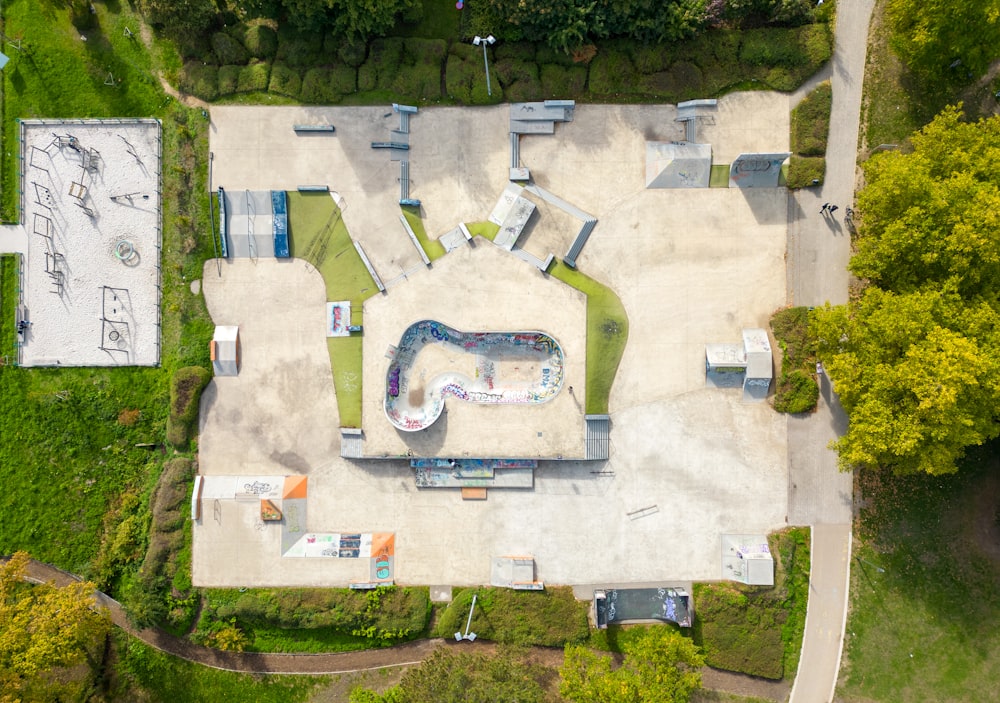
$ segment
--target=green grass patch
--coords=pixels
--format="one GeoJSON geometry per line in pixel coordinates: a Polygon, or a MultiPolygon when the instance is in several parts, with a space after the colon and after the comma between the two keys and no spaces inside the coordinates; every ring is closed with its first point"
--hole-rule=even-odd
{"type": "Polygon", "coordinates": [[[371,591],[356,591],[348,589],[210,589],[203,591],[203,608],[193,639],[217,647],[219,633],[234,627],[241,633],[247,651],[284,652],[321,652],[348,651],[388,646],[416,638],[425,631],[430,613],[429,590],[421,587],[381,587],[371,591]]]}
{"type": "Polygon", "coordinates": [[[442,257],[446,252],[444,247],[438,239],[431,240],[428,236],[419,213],[419,208],[407,206],[401,207],[403,215],[406,219],[421,245],[425,253],[432,262],[442,257]]]}
{"type": "Polygon", "coordinates": [[[328,677],[291,676],[238,674],[194,664],[157,651],[137,640],[120,632],[115,635],[116,648],[118,652],[117,671],[121,680],[116,683],[125,689],[120,700],[141,700],[156,703],[202,703],[206,701],[253,701],[257,703],[304,703],[316,687],[327,684],[328,677]]]}
{"type": "Polygon", "coordinates": [[[19,298],[18,257],[14,255],[2,255],[0,259],[0,364],[5,365],[16,363],[17,346],[16,311],[19,298]]]}
{"type": "Polygon", "coordinates": [[[803,156],[825,156],[829,132],[832,101],[832,88],[830,82],[826,81],[820,84],[791,111],[791,150],[803,156]]]}
{"type": "Polygon", "coordinates": [[[771,587],[753,587],[735,583],[694,584],[694,594],[697,607],[694,628],[695,642],[704,647],[707,663],[713,667],[773,679],[794,676],[797,669],[805,620],[810,562],[809,528],[791,528],[769,536],[769,544],[775,559],[775,585],[771,587]]]}
{"type": "Polygon", "coordinates": [[[729,188],[729,179],[731,168],[731,164],[713,164],[711,168],[710,177],[710,187],[729,188]]]}
{"type": "Polygon", "coordinates": [[[825,157],[804,157],[794,154],[790,158],[787,170],[786,181],[787,188],[795,189],[822,185],[825,177],[825,157]]]}
{"type": "Polygon", "coordinates": [[[481,587],[453,591],[453,601],[440,615],[435,631],[436,636],[450,638],[458,631],[464,632],[473,596],[478,595],[470,629],[483,639],[509,644],[559,647],[569,643],[583,643],[588,637],[587,603],[576,601],[570,587],[548,587],[542,592],[515,591],[503,588],[481,587]]]}
{"type": "Polygon", "coordinates": [[[816,359],[814,345],[809,333],[809,308],[800,306],[782,309],[773,314],[770,321],[772,331],[782,352],[781,367],[774,400],[774,409],[779,412],[795,414],[814,411],[818,401],[819,391],[817,380],[814,376],[816,359]]]}
{"type": "Polygon", "coordinates": [[[867,471],[856,474],[856,497],[861,508],[855,523],[850,593],[851,607],[846,630],[844,661],[839,680],[838,699],[849,703],[903,701],[918,703],[942,701],[997,701],[996,681],[1000,678],[1000,631],[996,626],[1000,611],[1000,464],[997,459],[999,447],[997,441],[971,450],[956,474],[944,476],[895,476],[883,471],[867,471]]]}
{"type": "Polygon", "coordinates": [[[567,266],[560,259],[550,269],[548,274],[587,294],[587,351],[586,370],[587,382],[585,407],[588,414],[607,414],[611,389],[628,339],[628,319],[623,305],[613,290],[580,272],[567,266]]]}
{"type": "MultiPolygon", "coordinates": [[[[362,324],[362,305],[365,300],[378,292],[375,283],[357,252],[341,216],[341,212],[329,193],[312,193],[288,192],[290,252],[292,257],[304,259],[314,266],[324,278],[328,301],[350,300],[352,304],[352,324],[362,324]]],[[[358,336],[327,339],[330,356],[341,425],[345,427],[360,427],[362,410],[362,338],[358,336]]]]}
{"type": "Polygon", "coordinates": [[[498,225],[488,221],[483,222],[471,223],[466,223],[467,228],[473,237],[479,236],[493,243],[500,228],[498,225]]]}

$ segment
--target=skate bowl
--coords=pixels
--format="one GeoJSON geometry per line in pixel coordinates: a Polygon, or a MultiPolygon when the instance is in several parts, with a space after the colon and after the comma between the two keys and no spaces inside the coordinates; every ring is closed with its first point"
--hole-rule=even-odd
{"type": "Polygon", "coordinates": [[[428,428],[441,416],[447,397],[478,404],[540,404],[554,398],[562,388],[564,351],[550,335],[535,331],[511,332],[462,332],[434,320],[422,320],[404,330],[387,371],[384,404],[385,417],[400,431],[415,432],[428,428]]]}

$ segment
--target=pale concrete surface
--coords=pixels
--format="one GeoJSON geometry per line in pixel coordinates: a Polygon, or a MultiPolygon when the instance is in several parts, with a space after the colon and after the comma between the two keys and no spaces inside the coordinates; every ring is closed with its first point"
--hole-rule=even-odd
{"type": "Polygon", "coordinates": [[[808,609],[799,667],[790,698],[790,702],[814,701],[828,703],[832,701],[839,667],[843,640],[845,612],[847,608],[851,543],[851,523],[813,525],[812,532],[812,558],[808,609]]]}
{"type": "MultiPolygon", "coordinates": [[[[630,317],[630,338],[612,397],[611,458],[605,462],[553,462],[540,465],[533,491],[490,491],[488,501],[462,502],[454,491],[417,491],[406,461],[345,461],[338,457],[337,423],[329,368],[311,370],[306,402],[288,392],[259,406],[286,434],[221,428],[207,419],[200,461],[202,473],[247,473],[248,463],[263,475],[273,474],[289,451],[306,460],[307,468],[285,468],[310,475],[309,530],[395,531],[397,582],[475,584],[488,582],[491,555],[533,554],[542,581],[578,585],[720,578],[719,535],[728,532],[767,532],[785,525],[788,512],[787,422],[766,404],[743,404],[740,391],[704,389],[704,343],[740,340],[740,328],[763,326],[773,310],[784,304],[787,194],[780,189],[645,191],[643,142],[680,137],[672,106],[581,106],[573,123],[557,125],[556,135],[523,137],[520,153],[539,184],[601,219],[579,262],[581,270],[616,289],[630,317]],[[292,438],[315,421],[327,424],[298,440],[292,438]],[[226,440],[209,438],[215,432],[235,432],[226,440]]],[[[410,322],[433,316],[462,329],[493,329],[509,320],[525,321],[513,326],[550,332],[566,347],[569,362],[580,364],[582,339],[571,331],[582,320],[567,289],[481,241],[475,250],[452,252],[428,270],[421,266],[365,307],[365,433],[379,433],[368,419],[381,416],[380,383],[368,383],[368,364],[384,362],[384,351],[410,322]],[[478,298],[515,301],[510,309],[485,312],[471,304],[478,298]],[[496,281],[484,280],[478,258],[491,259],[496,281]]],[[[423,110],[412,122],[414,196],[422,198],[427,220],[449,230],[458,221],[485,220],[505,180],[508,154],[506,107],[470,110],[423,110]],[[429,142],[420,167],[419,122],[440,125],[434,133],[449,155],[435,166],[429,142]],[[480,145],[451,146],[456,134],[484,140],[489,174],[468,163],[480,145]],[[448,199],[464,178],[480,178],[476,193],[448,199]]],[[[283,559],[249,503],[219,517],[236,528],[232,537],[221,537],[210,505],[195,530],[195,581],[200,585],[343,585],[367,567],[352,560],[283,559]]],[[[718,121],[721,154],[787,149],[787,95],[757,93],[724,99],[725,114],[752,113],[751,128],[727,129],[718,121]]],[[[381,115],[358,110],[358,145],[347,139],[319,162],[341,160],[340,185],[330,183],[349,200],[344,221],[368,249],[367,234],[356,232],[349,216],[377,165],[363,151],[388,128],[361,124],[381,115]]],[[[291,305],[254,298],[250,284],[225,292],[206,275],[205,293],[219,324],[243,324],[238,315],[253,314],[258,337],[285,327],[291,305]]],[[[283,356],[318,364],[326,339],[303,333],[279,351],[244,360],[245,372],[261,384],[271,375],[287,373],[283,356]]],[[[375,245],[387,258],[395,247],[413,249],[396,221],[375,245]]],[[[217,174],[238,175],[247,168],[227,165],[224,151],[216,150],[217,174]]],[[[295,306],[320,310],[321,285],[295,306]]],[[[322,182],[323,178],[290,163],[297,182],[322,182]]],[[[397,219],[395,184],[380,197],[397,219]]],[[[565,413],[582,440],[581,406],[565,413]]],[[[294,187],[295,183],[248,181],[244,188],[294,187]]],[[[237,159],[247,159],[245,142],[226,138],[237,159]]],[[[340,115],[333,118],[341,140],[353,124],[340,115]]],[[[289,111],[277,132],[306,117],[289,111]]],[[[492,430],[488,424],[468,431],[487,438],[492,430]]],[[[257,400],[247,396],[232,405],[256,407],[257,400]]],[[[276,271],[260,263],[257,270],[265,279],[276,271]]],[[[381,213],[367,213],[372,229],[381,213]]],[[[375,196],[360,210],[378,207],[375,196]]]]}
{"type": "Polygon", "coordinates": [[[0,227],[0,253],[17,253],[26,254],[28,250],[28,235],[20,225],[5,225],[0,227]]]}
{"type": "Polygon", "coordinates": [[[586,296],[484,240],[476,239],[473,246],[463,246],[435,262],[432,269],[418,272],[386,295],[369,298],[364,305],[363,427],[365,456],[471,457],[534,458],[584,458],[584,409],[577,399],[586,397],[586,296]],[[550,401],[539,404],[484,405],[448,398],[442,416],[425,431],[401,432],[388,421],[384,412],[389,345],[398,345],[404,329],[422,319],[436,320],[462,331],[542,331],[556,339],[564,353],[564,388],[550,401]]]}
{"type": "MultiPolygon", "coordinates": [[[[789,520],[795,524],[813,524],[812,570],[810,577],[810,599],[798,675],[790,697],[791,703],[828,703],[833,700],[839,670],[846,622],[850,564],[852,512],[852,474],[838,472],[835,453],[825,447],[847,430],[847,421],[827,375],[821,377],[821,398],[818,410],[807,418],[789,418],[789,520]]],[[[824,185],[819,189],[800,189],[789,199],[788,302],[799,305],[843,304],[848,301],[850,234],[843,222],[847,207],[852,206],[857,180],[856,160],[868,31],[874,0],[848,0],[838,3],[834,53],[830,68],[824,70],[822,78],[829,77],[834,91],[824,185]],[[835,217],[825,218],[818,212],[825,201],[840,206],[835,217]]]]}

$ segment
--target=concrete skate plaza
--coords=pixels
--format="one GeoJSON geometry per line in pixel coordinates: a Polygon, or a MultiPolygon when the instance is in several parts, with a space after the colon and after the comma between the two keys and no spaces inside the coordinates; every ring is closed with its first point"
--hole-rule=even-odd
{"type": "Polygon", "coordinates": [[[547,335],[537,332],[502,333],[498,332],[461,332],[435,321],[424,320],[407,328],[400,341],[386,379],[385,413],[391,423],[399,429],[412,432],[426,429],[441,416],[446,398],[482,404],[522,404],[547,402],[558,393],[562,384],[563,354],[561,347],[547,335]]]}
{"type": "MultiPolygon", "coordinates": [[[[581,271],[616,290],[630,318],[629,340],[609,399],[612,424],[610,459],[603,462],[541,462],[532,491],[491,490],[487,501],[462,501],[453,490],[417,490],[407,461],[353,461],[339,458],[339,423],[324,333],[324,284],[318,274],[302,263],[230,261],[218,279],[213,261],[205,268],[204,293],[217,324],[240,324],[245,353],[240,377],[213,380],[203,402],[200,471],[209,475],[307,473],[310,483],[308,529],[395,532],[397,583],[486,584],[492,555],[533,554],[539,578],[557,585],[721,578],[720,534],[766,532],[786,525],[788,480],[785,418],[765,404],[743,404],[739,390],[704,389],[704,344],[739,339],[743,327],[765,327],[771,313],[786,302],[785,265],[788,201],[785,189],[644,189],[644,141],[682,139],[673,106],[578,106],[573,123],[558,125],[554,135],[522,137],[521,160],[541,186],[600,218],[577,264],[581,271]]],[[[222,108],[211,111],[215,183],[234,190],[326,183],[347,201],[343,219],[381,274],[407,272],[388,291],[365,302],[363,413],[366,455],[432,455],[422,449],[463,452],[474,445],[478,456],[508,456],[529,440],[528,454],[582,456],[586,305],[582,294],[484,241],[453,251],[425,268],[398,222],[397,185],[387,158],[368,146],[388,133],[383,108],[222,108]],[[404,434],[383,415],[388,349],[411,323],[435,319],[462,331],[542,330],[560,342],[566,358],[564,389],[549,404],[488,407],[456,402],[429,430],[404,434]],[[500,438],[475,410],[516,413],[526,420],[500,438]],[[291,125],[324,120],[336,125],[336,137],[295,138],[291,125]]],[[[411,120],[411,196],[421,199],[428,235],[435,238],[461,222],[484,221],[507,181],[507,107],[424,109],[411,120]]],[[[277,530],[257,522],[252,505],[223,502],[215,519],[210,504],[194,529],[193,579],[197,586],[342,585],[362,577],[358,561],[281,558],[277,530]]],[[[698,140],[711,143],[716,162],[728,162],[741,151],[781,151],[788,147],[788,96],[773,93],[748,93],[720,98],[716,124],[701,126],[698,140]]],[[[523,247],[537,256],[562,255],[572,233],[542,207],[523,247]]]]}

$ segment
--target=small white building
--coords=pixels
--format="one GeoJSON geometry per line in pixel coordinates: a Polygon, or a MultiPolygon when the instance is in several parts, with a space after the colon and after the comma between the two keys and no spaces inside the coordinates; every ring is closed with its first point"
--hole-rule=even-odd
{"type": "Polygon", "coordinates": [[[774,584],[774,564],[766,535],[722,535],[722,577],[750,585],[764,585],[769,586],[774,584]]]}
{"type": "Polygon", "coordinates": [[[241,352],[238,326],[216,326],[214,335],[210,345],[210,355],[215,376],[234,376],[238,375],[240,368],[241,352]]]}

